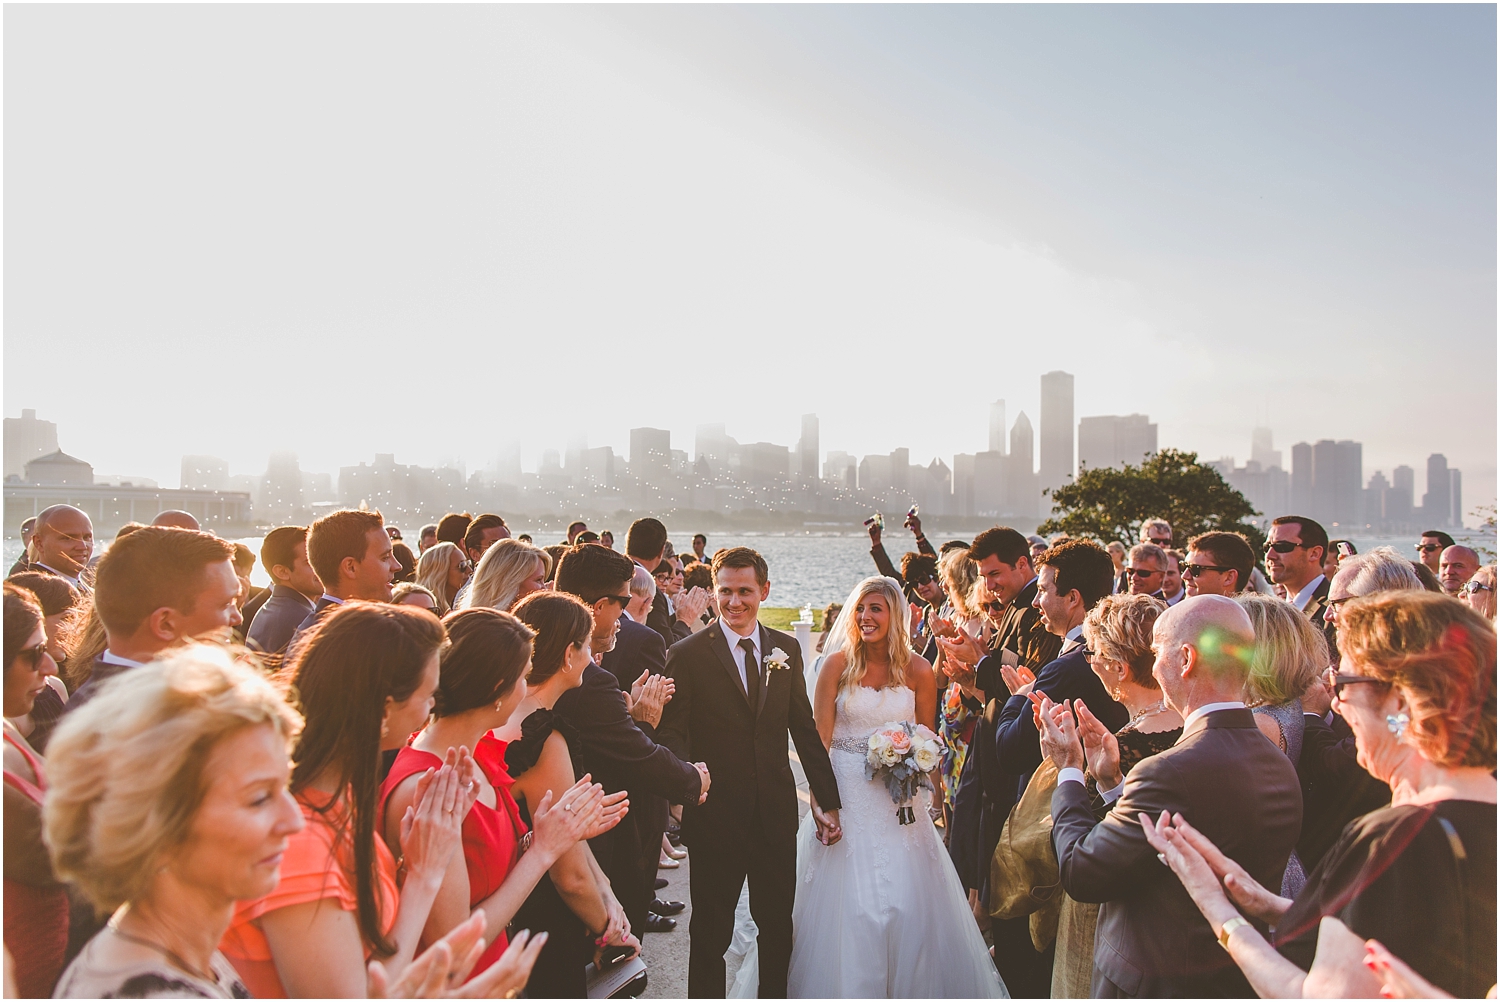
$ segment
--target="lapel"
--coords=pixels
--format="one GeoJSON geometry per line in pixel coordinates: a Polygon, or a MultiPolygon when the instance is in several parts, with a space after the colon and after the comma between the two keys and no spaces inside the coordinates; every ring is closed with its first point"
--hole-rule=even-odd
{"type": "Polygon", "coordinates": [[[720,621],[716,619],[707,631],[713,634],[710,638],[710,645],[719,662],[727,673],[733,685],[748,708],[748,695],[741,680],[739,669],[730,655],[726,636],[720,621]]]}

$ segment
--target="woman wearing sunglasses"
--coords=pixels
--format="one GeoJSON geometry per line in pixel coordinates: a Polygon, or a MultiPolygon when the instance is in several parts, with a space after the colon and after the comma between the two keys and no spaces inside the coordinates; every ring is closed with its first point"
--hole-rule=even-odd
{"type": "Polygon", "coordinates": [[[1480,567],[1474,575],[1460,590],[1460,598],[1491,622],[1495,621],[1497,609],[1496,600],[1497,569],[1495,564],[1480,567]]]}
{"type": "Polygon", "coordinates": [[[445,616],[452,608],[456,596],[468,580],[473,568],[459,547],[450,542],[442,542],[430,548],[422,554],[417,566],[417,581],[434,595],[438,604],[436,615],[445,616]]]}
{"type": "MultiPolygon", "coordinates": [[[[1352,600],[1339,612],[1340,671],[1334,677],[1334,708],[1354,731],[1360,766],[1391,787],[1391,805],[1353,820],[1311,874],[1295,900],[1283,897],[1257,883],[1179,815],[1141,816],[1148,839],[1183,883],[1228,952],[1262,997],[1301,997],[1325,917],[1337,918],[1363,940],[1377,940],[1431,983],[1458,997],[1483,997],[1496,980],[1496,777],[1496,634],[1490,623],[1462,603],[1424,592],[1394,592],[1352,600]]],[[[1349,997],[1374,996],[1380,986],[1373,982],[1349,997]]]]}

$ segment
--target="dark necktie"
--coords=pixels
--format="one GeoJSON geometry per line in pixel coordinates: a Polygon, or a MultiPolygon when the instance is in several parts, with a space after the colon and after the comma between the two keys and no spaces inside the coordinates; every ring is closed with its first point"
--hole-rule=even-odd
{"type": "Polygon", "coordinates": [[[739,646],[744,653],[747,695],[752,711],[758,710],[760,690],[760,677],[756,657],[756,649],[752,640],[745,638],[740,641],[739,646]]]}

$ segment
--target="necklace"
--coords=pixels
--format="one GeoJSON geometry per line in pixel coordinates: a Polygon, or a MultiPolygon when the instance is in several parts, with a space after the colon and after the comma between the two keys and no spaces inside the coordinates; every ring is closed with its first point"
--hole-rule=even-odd
{"type": "Polygon", "coordinates": [[[217,983],[218,979],[211,971],[207,973],[201,971],[185,961],[175,952],[157,943],[121,930],[115,923],[109,923],[109,929],[117,936],[127,941],[157,951],[163,955],[175,966],[181,970],[194,976],[211,983],[217,983]]]}
{"type": "Polygon", "coordinates": [[[1135,729],[1137,725],[1147,718],[1165,710],[1166,708],[1164,700],[1159,700],[1154,704],[1143,709],[1131,717],[1124,729],[1129,730],[1135,729]]]}

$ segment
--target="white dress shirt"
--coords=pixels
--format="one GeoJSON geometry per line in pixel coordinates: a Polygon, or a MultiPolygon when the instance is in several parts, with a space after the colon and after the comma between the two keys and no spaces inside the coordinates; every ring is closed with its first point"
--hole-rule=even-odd
{"type": "Polygon", "coordinates": [[[745,653],[740,646],[741,640],[749,640],[755,649],[755,664],[760,665],[759,628],[758,623],[752,625],[751,632],[748,636],[742,636],[736,633],[724,620],[720,619],[721,627],[731,655],[731,659],[738,669],[744,691],[748,692],[748,682],[745,670],[745,653]]]}
{"type": "Polygon", "coordinates": [[[1299,611],[1304,611],[1314,592],[1325,579],[1324,574],[1319,574],[1298,592],[1291,602],[1299,611]]]}
{"type": "Polygon", "coordinates": [[[1081,623],[1068,631],[1065,637],[1059,656],[1062,656],[1083,645],[1083,625],[1081,623]]]}
{"type": "Polygon", "coordinates": [[[325,591],[319,601],[325,600],[332,603],[340,605],[345,604],[345,600],[328,593],[325,591]]]}
{"type": "Polygon", "coordinates": [[[76,588],[83,589],[80,577],[68,574],[38,561],[33,565],[42,568],[70,582],[76,588]]]}
{"type": "Polygon", "coordinates": [[[1222,701],[1205,704],[1190,712],[1183,722],[1182,734],[1186,735],[1195,721],[1210,713],[1230,709],[1244,709],[1247,705],[1242,701],[1222,701]]]}
{"type": "Polygon", "coordinates": [[[142,667],[145,663],[124,658],[114,654],[107,649],[99,655],[98,659],[103,663],[132,668],[142,667]]]}

